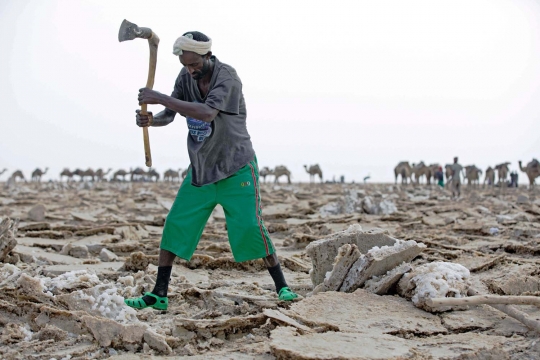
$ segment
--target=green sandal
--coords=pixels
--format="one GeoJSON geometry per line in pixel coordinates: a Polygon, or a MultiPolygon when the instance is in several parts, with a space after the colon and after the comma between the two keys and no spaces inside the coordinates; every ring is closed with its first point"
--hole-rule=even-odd
{"type": "Polygon", "coordinates": [[[160,297],[150,292],[146,292],[143,296],[149,296],[155,298],[156,302],[152,305],[147,305],[143,299],[143,297],[136,298],[130,299],[124,299],[124,303],[129,306],[136,309],[142,309],[150,307],[159,310],[167,310],[168,304],[168,297],[160,297]]]}
{"type": "Polygon", "coordinates": [[[283,287],[279,292],[279,299],[283,301],[291,301],[299,297],[298,296],[298,295],[292,291],[291,290],[289,287],[283,287]]]}

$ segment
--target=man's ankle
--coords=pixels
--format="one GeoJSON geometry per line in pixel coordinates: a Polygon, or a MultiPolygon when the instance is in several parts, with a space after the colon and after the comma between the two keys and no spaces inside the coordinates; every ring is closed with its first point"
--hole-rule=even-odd
{"type": "Polygon", "coordinates": [[[288,287],[287,283],[286,282],[281,268],[279,262],[278,264],[272,267],[268,267],[268,270],[275,284],[276,289],[276,293],[280,294],[279,293],[284,287],[288,287]]]}

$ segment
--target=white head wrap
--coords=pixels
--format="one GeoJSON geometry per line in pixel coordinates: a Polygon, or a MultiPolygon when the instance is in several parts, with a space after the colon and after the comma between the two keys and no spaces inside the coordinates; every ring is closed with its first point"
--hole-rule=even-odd
{"type": "Polygon", "coordinates": [[[175,42],[173,46],[173,54],[178,56],[183,54],[183,51],[191,51],[196,53],[200,55],[204,55],[211,51],[212,40],[211,39],[207,42],[204,42],[193,40],[193,35],[189,33],[184,36],[179,37],[175,42]]]}

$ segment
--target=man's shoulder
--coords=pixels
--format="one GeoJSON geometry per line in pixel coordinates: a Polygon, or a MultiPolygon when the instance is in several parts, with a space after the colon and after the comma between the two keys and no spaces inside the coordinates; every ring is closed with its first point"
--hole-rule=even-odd
{"type": "Polygon", "coordinates": [[[218,60],[216,70],[218,70],[218,78],[222,78],[224,80],[228,78],[231,78],[240,82],[242,82],[241,81],[235,69],[235,68],[228,64],[222,62],[218,60]]]}

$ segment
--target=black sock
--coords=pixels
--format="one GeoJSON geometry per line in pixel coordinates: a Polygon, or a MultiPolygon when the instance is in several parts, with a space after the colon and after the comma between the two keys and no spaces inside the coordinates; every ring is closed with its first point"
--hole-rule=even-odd
{"type": "Polygon", "coordinates": [[[285,287],[288,287],[279,263],[278,264],[272,267],[268,267],[268,270],[275,284],[276,290],[276,291],[279,295],[280,290],[285,287]]]}
{"type": "MultiPolygon", "coordinates": [[[[158,267],[158,272],[155,286],[152,293],[160,297],[166,297],[171,274],[172,270],[172,266],[165,266],[161,267],[158,267]]],[[[148,305],[152,305],[156,303],[156,299],[150,296],[143,296],[143,301],[148,305]]]]}

